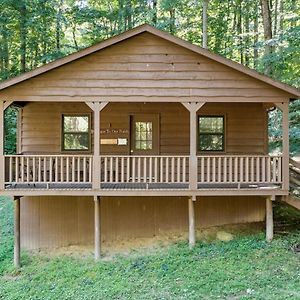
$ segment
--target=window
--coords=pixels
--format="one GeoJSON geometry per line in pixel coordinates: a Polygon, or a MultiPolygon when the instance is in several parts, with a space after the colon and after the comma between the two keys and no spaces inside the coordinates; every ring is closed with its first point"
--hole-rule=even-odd
{"type": "Polygon", "coordinates": [[[224,151],[224,117],[222,116],[200,116],[199,119],[199,150],[202,151],[224,151]]]}
{"type": "Polygon", "coordinates": [[[151,150],[152,148],[152,122],[135,122],[135,148],[138,150],[151,150]]]}
{"type": "Polygon", "coordinates": [[[86,151],[90,150],[90,115],[63,115],[62,122],[63,129],[62,140],[62,150],[69,151],[86,151]]]}

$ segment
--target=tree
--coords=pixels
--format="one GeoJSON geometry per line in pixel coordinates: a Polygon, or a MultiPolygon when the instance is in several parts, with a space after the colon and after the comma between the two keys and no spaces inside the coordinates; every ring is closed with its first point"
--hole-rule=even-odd
{"type": "Polygon", "coordinates": [[[271,73],[271,64],[269,58],[273,51],[271,43],[272,43],[272,30],[271,15],[270,11],[269,2],[268,0],[260,0],[261,2],[261,8],[263,24],[264,31],[265,47],[265,74],[270,75],[271,73]]]}
{"type": "Polygon", "coordinates": [[[207,26],[208,28],[207,20],[208,6],[209,0],[203,0],[203,4],[202,8],[203,12],[202,23],[202,47],[206,49],[208,48],[208,33],[207,26]]]}
{"type": "MultiPolygon", "coordinates": [[[[0,0],[0,80],[15,76],[69,54],[138,25],[148,23],[182,38],[204,47],[209,46],[210,50],[225,57],[254,68],[260,72],[264,72],[273,78],[300,88],[300,15],[299,8],[300,2],[295,0],[262,0],[258,1],[230,0],[226,1],[210,0],[115,0],[108,1],[90,0],[0,0]]],[[[299,120],[296,112],[300,110],[300,103],[296,101],[291,106],[291,140],[291,150],[295,151],[299,138],[299,120]]],[[[274,126],[270,126],[270,134],[276,135],[274,126]]]]}

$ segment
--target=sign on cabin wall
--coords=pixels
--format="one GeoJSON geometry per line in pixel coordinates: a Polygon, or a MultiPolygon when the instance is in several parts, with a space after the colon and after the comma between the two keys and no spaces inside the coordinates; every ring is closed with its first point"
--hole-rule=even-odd
{"type": "Polygon", "coordinates": [[[128,143],[128,139],[126,138],[118,138],[116,139],[100,139],[100,143],[103,145],[118,145],[122,146],[123,145],[127,145],[128,143]]]}
{"type": "Polygon", "coordinates": [[[101,129],[100,132],[101,135],[116,134],[128,134],[129,132],[129,130],[128,129],[112,128],[103,128],[105,129],[101,129]]]}
{"type": "MultiPolygon", "coordinates": [[[[120,146],[129,144],[128,143],[128,138],[124,137],[120,138],[102,138],[100,139],[100,143],[103,145],[120,145],[120,146]]],[[[114,128],[105,128],[100,130],[100,134],[103,136],[110,135],[127,135],[129,134],[129,130],[128,129],[114,128]]]]}

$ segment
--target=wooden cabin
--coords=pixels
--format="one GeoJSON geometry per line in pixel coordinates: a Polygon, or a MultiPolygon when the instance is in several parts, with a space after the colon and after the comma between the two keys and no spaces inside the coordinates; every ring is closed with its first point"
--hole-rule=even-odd
{"type": "Polygon", "coordinates": [[[0,136],[3,141],[3,113],[10,104],[19,106],[17,155],[3,155],[3,143],[0,147],[0,194],[12,196],[15,201],[15,265],[20,264],[20,247],[30,249],[65,246],[72,244],[95,244],[95,258],[99,259],[101,242],[120,238],[149,237],[168,232],[189,232],[189,244],[195,244],[195,229],[216,225],[266,221],[268,240],[272,239],[272,199],[289,193],[288,164],[289,160],[288,105],[291,99],[300,98],[299,90],[273,80],[248,68],[147,25],[143,25],[0,84],[0,136]],[[275,107],[282,110],[283,148],[282,155],[268,155],[268,111],[275,107]]]}

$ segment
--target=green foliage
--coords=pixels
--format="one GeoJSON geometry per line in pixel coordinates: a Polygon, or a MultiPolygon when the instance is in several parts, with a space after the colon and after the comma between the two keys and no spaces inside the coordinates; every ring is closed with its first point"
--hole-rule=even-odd
{"type": "Polygon", "coordinates": [[[17,110],[14,108],[10,108],[9,106],[9,108],[5,110],[4,123],[4,132],[5,136],[4,145],[4,150],[5,154],[16,154],[16,139],[17,131],[16,133],[17,114],[17,110]]]}
{"type": "MultiPolygon", "coordinates": [[[[144,23],[149,23],[180,37],[197,44],[201,44],[202,34],[202,0],[113,0],[109,1],[85,0],[1,0],[0,4],[0,81],[27,71],[105,39],[144,23]]],[[[264,73],[267,65],[271,67],[271,76],[276,79],[300,88],[300,6],[299,1],[291,0],[278,0],[270,1],[273,36],[271,40],[265,40],[259,1],[230,0],[226,1],[210,0],[208,12],[208,45],[210,50],[214,52],[264,73]],[[269,55],[264,55],[265,44],[271,45],[274,51],[269,55]]],[[[300,127],[298,120],[297,113],[300,109],[300,102],[295,102],[291,107],[291,150],[293,154],[299,153],[300,127]]],[[[280,146],[280,138],[278,127],[271,119],[269,130],[271,137],[270,151],[280,146]]],[[[8,151],[12,150],[13,146],[9,145],[8,151]]],[[[279,118],[272,114],[275,121],[279,118]]],[[[13,144],[10,140],[6,144],[13,144]]]]}
{"type": "MultiPolygon", "coordinates": [[[[7,272],[12,264],[13,254],[13,220],[12,216],[13,210],[13,202],[8,198],[0,197],[0,277],[5,272],[7,272]]],[[[1,300],[1,295],[0,298],[1,300]]]]}
{"type": "MultiPolygon", "coordinates": [[[[46,257],[37,255],[22,253],[23,266],[19,272],[11,267],[12,262],[13,244],[12,203],[10,199],[2,197],[0,201],[0,228],[1,232],[0,263],[0,299],[10,300],[25,299],[43,300],[78,299],[82,300],[105,299],[243,299],[299,299],[299,276],[300,271],[299,258],[291,249],[292,245],[299,241],[300,235],[299,229],[284,236],[276,235],[275,240],[271,243],[266,242],[263,234],[255,234],[249,237],[241,236],[229,242],[215,242],[210,243],[198,242],[193,250],[189,249],[187,243],[183,242],[167,247],[156,249],[150,252],[135,251],[128,255],[115,257],[111,260],[105,260],[95,263],[92,257],[78,258],[64,256],[56,257],[46,257]]],[[[283,207],[275,208],[275,219],[283,220],[277,214],[284,215],[284,221],[289,220],[290,213],[283,207]]],[[[299,214],[292,213],[292,220],[299,220],[299,214]]]]}

